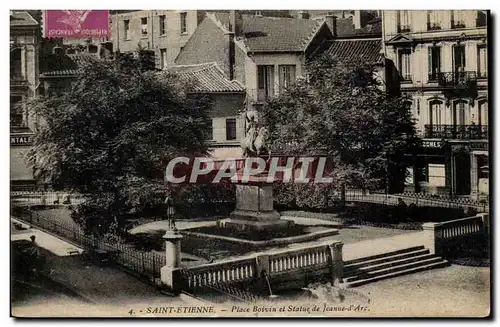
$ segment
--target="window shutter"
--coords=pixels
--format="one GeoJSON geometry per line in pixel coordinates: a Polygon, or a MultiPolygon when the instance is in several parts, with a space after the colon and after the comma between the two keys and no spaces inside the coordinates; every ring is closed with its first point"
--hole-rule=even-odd
{"type": "Polygon", "coordinates": [[[433,74],[432,59],[432,47],[428,47],[428,70],[429,78],[434,77],[433,74]]]}

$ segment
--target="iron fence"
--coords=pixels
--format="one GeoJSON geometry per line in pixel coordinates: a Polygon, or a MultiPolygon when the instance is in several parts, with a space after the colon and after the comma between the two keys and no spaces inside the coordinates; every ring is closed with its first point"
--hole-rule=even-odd
{"type": "Polygon", "coordinates": [[[16,218],[32,225],[39,229],[46,231],[83,247],[86,252],[91,255],[99,252],[104,253],[109,257],[111,261],[126,269],[129,272],[157,286],[161,286],[161,267],[165,265],[166,259],[164,256],[150,252],[144,252],[134,249],[133,245],[125,244],[119,242],[113,243],[99,239],[89,234],[84,233],[81,228],[67,222],[57,221],[55,217],[50,218],[41,216],[36,210],[27,209],[24,214],[16,218]]]}

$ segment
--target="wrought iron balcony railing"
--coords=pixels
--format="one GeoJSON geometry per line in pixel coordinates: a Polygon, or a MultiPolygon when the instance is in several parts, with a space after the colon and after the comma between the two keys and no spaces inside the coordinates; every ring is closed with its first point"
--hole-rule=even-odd
{"type": "Polygon", "coordinates": [[[461,21],[453,20],[451,20],[451,28],[453,29],[464,28],[466,27],[465,22],[461,21]]]}
{"type": "Polygon", "coordinates": [[[424,136],[426,138],[451,139],[488,139],[488,125],[425,125],[424,136]]]}
{"type": "Polygon", "coordinates": [[[440,30],[442,29],[440,24],[439,23],[431,22],[427,22],[427,30],[430,31],[436,30],[440,30]]]}
{"type": "Polygon", "coordinates": [[[403,33],[410,32],[411,30],[411,26],[409,25],[398,25],[398,33],[403,33]]]}
{"type": "Polygon", "coordinates": [[[450,87],[465,87],[469,86],[469,83],[477,80],[477,75],[475,71],[465,71],[461,72],[442,72],[438,73],[438,82],[441,86],[450,87]]]}

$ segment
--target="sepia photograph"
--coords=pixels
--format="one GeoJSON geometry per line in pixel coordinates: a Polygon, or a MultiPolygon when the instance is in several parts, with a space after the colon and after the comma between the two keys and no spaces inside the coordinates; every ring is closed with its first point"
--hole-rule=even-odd
{"type": "Polygon", "coordinates": [[[41,10],[9,10],[10,22],[10,190],[10,316],[14,318],[375,318],[492,318],[490,138],[489,109],[490,10],[422,10],[275,9],[41,10]]]}

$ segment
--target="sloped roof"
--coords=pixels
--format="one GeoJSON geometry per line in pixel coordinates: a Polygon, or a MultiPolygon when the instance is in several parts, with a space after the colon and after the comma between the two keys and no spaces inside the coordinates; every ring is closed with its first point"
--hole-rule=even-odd
{"type": "MultiPolygon", "coordinates": [[[[306,46],[324,22],[315,20],[277,17],[266,17],[243,14],[242,40],[249,51],[256,52],[299,52],[304,51],[306,46]]],[[[229,13],[216,12],[212,14],[215,19],[225,27],[229,26],[229,13]]]]}
{"type": "Polygon", "coordinates": [[[12,11],[10,15],[10,26],[31,26],[36,27],[34,26],[39,26],[39,24],[28,12],[22,11],[12,11]]]}
{"type": "Polygon", "coordinates": [[[169,71],[178,74],[181,80],[194,83],[193,86],[195,92],[204,93],[236,92],[245,92],[245,87],[236,80],[230,81],[225,77],[223,72],[216,63],[205,63],[203,64],[175,66],[167,69],[169,71]]]}
{"type": "Polygon", "coordinates": [[[338,40],[330,41],[330,47],[326,50],[326,54],[332,55],[342,62],[351,63],[359,62],[368,63],[373,63],[380,62],[382,59],[381,48],[382,50],[382,43],[381,39],[372,39],[368,40],[338,40]]]}
{"type": "Polygon", "coordinates": [[[78,75],[81,71],[79,66],[83,61],[88,60],[92,58],[97,58],[97,54],[83,53],[81,54],[73,54],[69,55],[65,54],[63,55],[51,54],[45,57],[43,61],[41,61],[41,77],[68,77],[78,75]]]}

